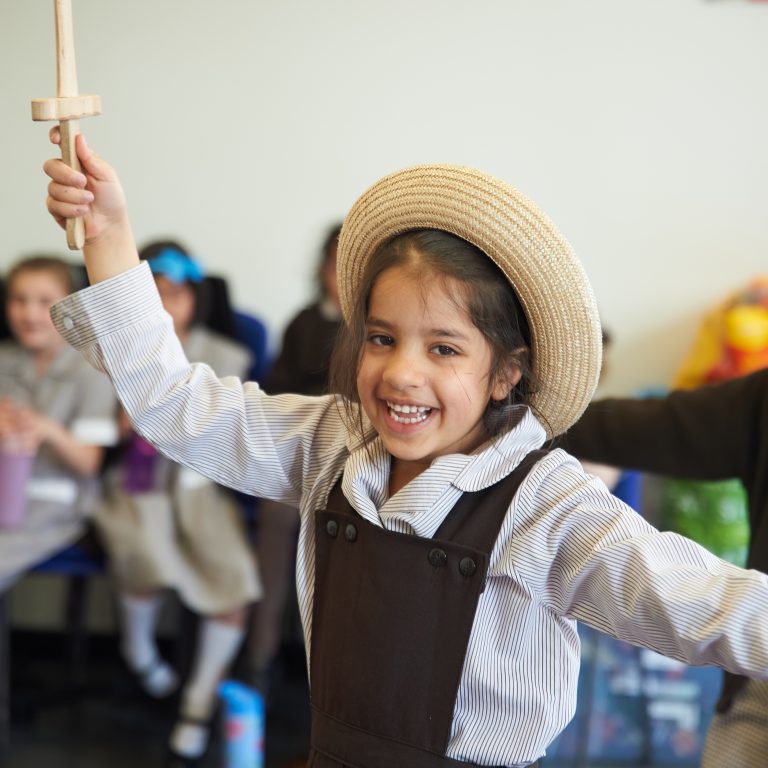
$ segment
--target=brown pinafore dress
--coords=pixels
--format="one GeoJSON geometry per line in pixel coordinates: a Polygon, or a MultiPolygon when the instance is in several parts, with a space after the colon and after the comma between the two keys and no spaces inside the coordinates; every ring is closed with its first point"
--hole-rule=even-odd
{"type": "Polygon", "coordinates": [[[431,539],[388,531],[363,520],[343,497],[340,480],[330,494],[327,509],[316,514],[316,574],[310,659],[312,724],[311,747],[308,768],[472,768],[473,764],[446,757],[456,696],[479,597],[485,585],[490,554],[513,495],[531,467],[545,452],[534,451],[508,476],[489,488],[462,496],[431,539]]]}

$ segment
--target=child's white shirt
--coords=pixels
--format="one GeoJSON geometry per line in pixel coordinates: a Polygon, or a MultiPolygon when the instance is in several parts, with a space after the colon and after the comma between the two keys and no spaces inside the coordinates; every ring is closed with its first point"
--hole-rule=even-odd
{"type": "MultiPolygon", "coordinates": [[[[718,664],[734,672],[768,679],[768,576],[729,565],[689,540],[672,533],[660,533],[607,491],[602,482],[585,474],[577,460],[556,449],[535,465],[512,500],[492,553],[488,581],[480,599],[455,706],[448,757],[487,765],[526,765],[539,757],[574,714],[579,661],[578,619],[618,637],[693,664],[718,664]]],[[[148,267],[144,265],[72,295],[52,309],[59,331],[97,367],[110,373],[120,399],[140,433],[171,458],[238,490],[299,506],[302,519],[297,558],[297,586],[306,644],[309,649],[314,585],[313,511],[324,508],[330,490],[343,471],[343,492],[357,512],[368,521],[392,531],[431,537],[462,493],[486,488],[508,475],[528,452],[544,444],[545,431],[529,411],[513,430],[472,455],[446,455],[391,498],[387,498],[390,459],[378,438],[367,449],[348,435],[335,397],[267,396],[255,384],[217,378],[205,365],[189,365],[161,304],[148,267]]]]}

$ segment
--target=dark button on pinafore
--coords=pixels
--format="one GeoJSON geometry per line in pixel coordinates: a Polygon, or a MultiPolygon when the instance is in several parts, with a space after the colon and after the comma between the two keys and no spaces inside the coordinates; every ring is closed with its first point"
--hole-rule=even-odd
{"type": "Polygon", "coordinates": [[[336,484],[330,496],[327,509],[316,514],[316,572],[311,649],[312,748],[308,765],[312,768],[347,766],[354,768],[470,768],[472,764],[446,758],[456,697],[478,601],[486,580],[490,554],[513,495],[530,468],[543,454],[542,450],[529,454],[512,474],[485,490],[463,494],[432,539],[387,531],[368,522],[355,513],[336,484]]]}

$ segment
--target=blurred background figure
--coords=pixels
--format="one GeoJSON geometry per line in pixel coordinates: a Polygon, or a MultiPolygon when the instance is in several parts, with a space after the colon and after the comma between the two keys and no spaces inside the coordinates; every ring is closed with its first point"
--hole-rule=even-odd
{"type": "MultiPolygon", "coordinates": [[[[240,650],[249,606],[261,596],[260,578],[239,507],[234,495],[191,470],[162,457],[134,431],[123,416],[121,452],[107,474],[105,499],[95,518],[117,580],[121,618],[121,650],[124,660],[147,694],[158,699],[173,694],[178,684],[177,672],[160,656],[156,639],[156,627],[166,590],[175,590],[183,605],[200,617],[192,667],[182,689],[177,720],[169,739],[170,754],[184,760],[201,758],[209,745],[217,688],[240,650]]],[[[148,244],[140,253],[152,271],[164,306],[190,359],[209,364],[219,376],[244,376],[251,366],[251,357],[246,348],[208,329],[202,323],[207,309],[201,291],[203,268],[178,242],[160,241],[148,244]]]]}
{"type": "MultiPolygon", "coordinates": [[[[321,245],[316,273],[317,294],[315,300],[296,315],[285,329],[279,353],[263,387],[269,394],[288,393],[315,395],[327,393],[329,364],[335,339],[342,320],[336,278],[336,255],[341,223],[335,223],[328,230],[321,245]]],[[[249,636],[246,661],[248,680],[262,691],[266,693],[280,645],[289,590],[294,589],[293,568],[299,525],[298,510],[267,500],[259,500],[256,545],[264,586],[264,597],[255,608],[249,636]]]]}
{"type": "Polygon", "coordinates": [[[5,283],[5,318],[11,338],[0,342],[0,592],[27,570],[76,540],[84,533],[86,519],[94,504],[106,447],[116,442],[116,399],[109,379],[89,366],[60,336],[50,320],[49,307],[78,287],[71,265],[58,257],[42,255],[19,260],[8,272],[5,283]]]}

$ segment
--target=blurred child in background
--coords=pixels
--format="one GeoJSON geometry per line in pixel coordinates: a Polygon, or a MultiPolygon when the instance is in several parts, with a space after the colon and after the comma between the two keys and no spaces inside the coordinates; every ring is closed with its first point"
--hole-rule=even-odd
{"type": "MultiPolygon", "coordinates": [[[[85,530],[84,522],[93,504],[98,487],[97,476],[101,468],[106,446],[114,443],[117,434],[115,412],[117,403],[110,380],[84,362],[55,330],[49,314],[50,307],[76,288],[72,268],[63,260],[50,256],[34,256],[17,262],[7,273],[5,310],[7,325],[12,338],[0,342],[0,441],[4,462],[23,461],[26,456],[28,478],[19,478],[18,490],[24,513],[0,526],[0,591],[8,587],[23,572],[79,538],[85,530]]],[[[13,482],[6,476],[0,488],[0,504],[8,515],[13,482]]]]}
{"type": "MultiPolygon", "coordinates": [[[[247,540],[239,507],[231,494],[195,472],[163,458],[131,428],[126,419],[123,423],[122,458],[109,473],[108,492],[96,518],[117,578],[122,622],[122,655],[148,695],[159,698],[172,694],[178,685],[177,673],[159,655],[155,633],[165,589],[174,589],[184,605],[201,616],[193,666],[183,688],[177,722],[170,736],[170,752],[184,759],[199,759],[207,749],[218,686],[241,648],[248,606],[262,595],[256,564],[247,540]]],[[[190,358],[208,363],[219,375],[243,377],[251,362],[247,349],[206,329],[198,322],[204,310],[199,289],[204,275],[200,264],[175,242],[167,241],[149,244],[140,252],[151,268],[165,308],[172,318],[175,330],[190,358]]]]}

